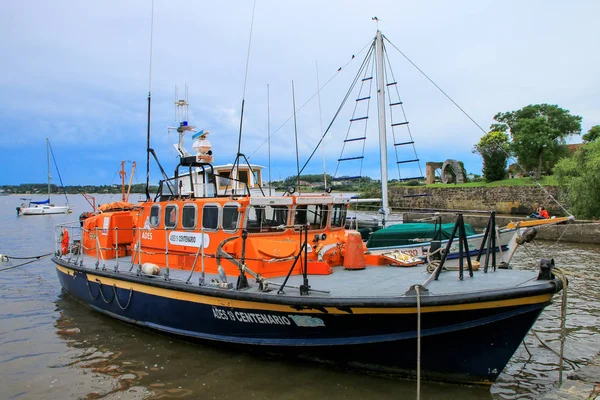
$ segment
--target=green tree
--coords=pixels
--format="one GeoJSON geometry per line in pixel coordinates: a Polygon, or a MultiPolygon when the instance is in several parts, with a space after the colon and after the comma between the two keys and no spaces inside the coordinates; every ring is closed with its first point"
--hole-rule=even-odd
{"type": "Polygon", "coordinates": [[[554,170],[560,186],[566,189],[569,203],[573,213],[580,218],[600,218],[600,181],[600,140],[585,144],[578,149],[572,157],[561,159],[556,165],[554,170]]]}
{"type": "Polygon", "coordinates": [[[556,105],[543,104],[527,105],[519,110],[495,114],[494,119],[499,122],[508,126],[512,139],[511,148],[516,154],[520,163],[528,169],[535,169],[535,179],[539,180],[544,167],[544,162],[551,164],[553,160],[556,161],[556,152],[566,144],[566,139],[572,135],[581,133],[581,116],[570,115],[570,111],[562,109],[556,105]]]}
{"type": "MultiPolygon", "coordinates": [[[[502,131],[491,131],[482,137],[474,149],[477,152],[483,157],[483,175],[486,182],[491,182],[504,179],[506,175],[506,171],[508,155],[508,135],[502,131]]],[[[499,128],[499,124],[495,124],[490,128],[499,128]]]]}
{"type": "Polygon", "coordinates": [[[582,136],[583,141],[586,142],[591,142],[596,141],[599,137],[600,139],[600,125],[595,125],[589,129],[587,133],[582,136]]]}

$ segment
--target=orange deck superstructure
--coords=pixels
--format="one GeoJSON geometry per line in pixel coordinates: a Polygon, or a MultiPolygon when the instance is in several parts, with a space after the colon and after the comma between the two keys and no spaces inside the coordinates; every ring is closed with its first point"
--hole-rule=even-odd
{"type": "Polygon", "coordinates": [[[245,265],[252,271],[264,277],[282,276],[288,273],[293,266],[292,275],[301,274],[304,267],[303,257],[296,259],[301,250],[305,234],[302,232],[307,228],[308,274],[330,274],[332,266],[342,265],[346,241],[345,218],[348,202],[325,196],[290,196],[263,198],[242,197],[238,198],[226,197],[175,199],[165,201],[145,203],[131,210],[103,212],[85,219],[83,227],[83,250],[85,254],[103,260],[128,257],[134,264],[152,263],[162,268],[166,267],[183,270],[200,269],[203,260],[205,273],[216,274],[220,264],[227,275],[235,275],[239,269],[237,265],[227,260],[223,253],[244,261],[245,265]],[[247,232],[247,238],[243,238],[243,232],[247,232]]]}

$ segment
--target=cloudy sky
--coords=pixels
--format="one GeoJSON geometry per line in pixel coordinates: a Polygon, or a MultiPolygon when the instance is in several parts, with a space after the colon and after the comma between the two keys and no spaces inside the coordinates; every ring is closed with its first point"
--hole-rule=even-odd
{"type": "MultiPolygon", "coordinates": [[[[380,30],[486,130],[493,121],[493,114],[537,103],[554,103],[583,117],[583,132],[600,122],[600,42],[600,1],[341,1],[291,1],[257,0],[250,53],[246,91],[242,151],[254,164],[269,165],[267,138],[269,123],[271,132],[271,177],[278,180],[296,172],[292,80],[295,88],[299,158],[302,166],[338,108],[356,74],[378,27],[371,17],[378,16],[380,30]],[[316,96],[317,76],[322,87],[320,98],[316,96]]],[[[151,1],[4,1],[0,6],[0,159],[0,184],[46,182],[45,137],[50,138],[65,185],[117,184],[121,159],[139,163],[134,183],[145,182],[146,101],[149,87],[151,1]]],[[[253,1],[201,1],[155,0],[152,67],[152,146],[169,173],[177,162],[171,146],[178,138],[166,129],[177,124],[174,107],[175,87],[189,86],[190,124],[209,131],[216,164],[232,163],[236,155],[253,1]]],[[[481,158],[470,152],[483,133],[432,85],[394,47],[387,44],[389,59],[424,173],[426,161],[441,161],[451,158],[464,161],[468,172],[481,173],[481,158]]],[[[324,142],[327,173],[335,172],[358,93],[354,92],[324,142]]],[[[378,177],[376,114],[370,113],[363,174],[378,177]]],[[[323,172],[323,152],[319,150],[304,172],[323,172]]],[[[390,143],[390,178],[398,178],[393,147],[390,143]]],[[[419,176],[419,171],[407,167],[400,172],[402,177],[419,176]]],[[[151,179],[155,183],[159,178],[158,168],[153,163],[151,179]]],[[[403,142],[406,132],[398,130],[396,142],[403,142]]],[[[337,172],[352,175],[360,173],[357,169],[337,172]]],[[[370,111],[377,109],[373,100],[370,111]]]]}

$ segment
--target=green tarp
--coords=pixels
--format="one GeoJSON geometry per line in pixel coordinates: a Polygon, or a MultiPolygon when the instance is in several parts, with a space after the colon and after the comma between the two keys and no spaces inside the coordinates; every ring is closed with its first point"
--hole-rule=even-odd
{"type": "MultiPolygon", "coordinates": [[[[435,232],[440,229],[440,225],[429,223],[404,223],[394,225],[378,230],[370,235],[366,245],[369,248],[387,247],[392,246],[416,244],[433,240],[435,232]]],[[[453,223],[441,224],[441,232],[437,238],[438,240],[449,239],[455,224],[453,223]]],[[[470,225],[465,223],[466,236],[477,234],[474,228],[470,225]]],[[[457,231],[455,237],[459,236],[457,231]]]]}

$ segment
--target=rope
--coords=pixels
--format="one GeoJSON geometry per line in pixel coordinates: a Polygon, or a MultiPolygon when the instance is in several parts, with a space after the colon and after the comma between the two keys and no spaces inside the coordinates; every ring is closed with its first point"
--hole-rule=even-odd
{"type": "Polygon", "coordinates": [[[255,0],[253,6],[251,22],[249,38],[246,63],[244,79],[243,93],[242,98],[245,98],[247,80],[249,64],[250,51],[251,47],[253,29],[254,19],[255,14],[256,0],[255,0]]]}
{"type": "Polygon", "coordinates": [[[564,347],[566,335],[566,328],[567,306],[567,286],[568,284],[565,272],[561,269],[555,267],[556,275],[561,279],[563,286],[561,302],[561,322],[560,326],[561,330],[560,335],[560,344],[559,367],[559,386],[562,385],[563,377],[563,369],[564,351],[564,347]]]}
{"type": "Polygon", "coordinates": [[[420,400],[421,380],[421,314],[420,291],[420,286],[415,284],[415,289],[417,296],[417,394],[416,396],[417,400],[420,400]]]}
{"type": "Polygon", "coordinates": [[[8,267],[1,269],[0,268],[0,272],[13,269],[19,267],[32,263],[38,260],[32,260],[15,266],[8,267]]]}
{"type": "Polygon", "coordinates": [[[54,254],[53,253],[49,253],[47,254],[34,257],[26,257],[22,258],[16,257],[10,257],[5,255],[1,256],[3,261],[7,261],[11,258],[24,260],[25,259],[30,259],[30,261],[27,261],[23,263],[13,266],[7,267],[0,269],[0,273],[1,272],[13,269],[30,264],[50,255],[54,254]]]}
{"type": "Polygon", "coordinates": [[[102,298],[102,299],[106,304],[110,304],[114,299],[115,298],[115,294],[113,292],[113,298],[111,298],[108,302],[106,299],[104,295],[103,294],[102,287],[102,283],[98,281],[99,287],[99,293],[102,298]]]}
{"type": "Polygon", "coordinates": [[[68,205],[70,206],[67,195],[66,190],[63,183],[55,158],[50,142],[48,140],[48,146],[50,150],[55,167],[57,171],[58,176],[61,184],[61,189],[62,187],[63,191],[67,204],[68,205]]]}
{"type": "Polygon", "coordinates": [[[578,364],[576,362],[569,359],[564,356],[564,348],[566,337],[566,326],[567,310],[568,298],[567,289],[568,283],[565,271],[559,267],[554,267],[555,275],[561,279],[563,286],[561,300],[560,333],[560,348],[558,353],[553,349],[540,338],[534,330],[530,331],[539,341],[543,346],[559,357],[559,370],[558,385],[561,386],[563,381],[563,370],[565,360],[574,370],[578,364]]]}
{"type": "Polygon", "coordinates": [[[117,305],[123,310],[126,310],[128,307],[130,303],[132,296],[133,291],[131,287],[130,290],[129,295],[127,303],[124,307],[122,306],[121,305],[116,292],[116,285],[113,285],[113,293],[114,297],[113,297],[116,301],[117,305]]]}
{"type": "MultiPolygon", "coordinates": [[[[445,249],[441,247],[431,253],[428,251],[426,256],[427,266],[426,268],[427,272],[431,273],[433,272],[439,267],[441,260],[437,260],[431,261],[430,257],[438,253],[442,253],[445,249]]],[[[425,286],[425,284],[422,285],[425,286]]]]}
{"type": "MultiPolygon", "coordinates": [[[[553,349],[546,343],[545,343],[543,339],[541,339],[535,330],[531,330],[532,335],[539,341],[541,345],[550,351],[558,357],[560,357],[560,353],[553,349]]],[[[575,370],[578,366],[580,364],[566,357],[563,357],[564,361],[565,361],[575,370]]]]}
{"type": "Polygon", "coordinates": [[[89,293],[93,300],[96,300],[99,296],[99,294],[98,293],[95,297],[92,293],[91,290],[89,283],[89,281],[86,276],[86,285],[89,293]]]}
{"type": "MultiPolygon", "coordinates": [[[[318,91],[313,94],[309,99],[298,108],[296,112],[299,113],[307,104],[335,78],[341,71],[357,57],[352,57],[348,62],[338,69],[336,73],[323,84],[318,91]]],[[[248,160],[261,149],[268,141],[271,138],[283,128],[293,117],[293,115],[287,118],[274,132],[269,135],[267,140],[263,141],[248,157],[248,160]]],[[[364,46],[361,50],[354,54],[358,55],[357,56],[361,54],[367,47],[372,46],[372,39],[368,44],[364,46]]]]}
{"type": "MultiPolygon", "coordinates": [[[[416,69],[447,98],[470,120],[485,134],[489,133],[485,130],[462,108],[440,87],[422,70],[385,36],[382,37],[389,43],[416,69]]],[[[536,186],[537,186],[555,203],[568,215],[572,215],[557,199],[534,178],[532,174],[529,174],[507,150],[501,147],[498,148],[505,153],[509,159],[515,160],[515,164],[520,168],[522,172],[532,179],[536,186]]]]}
{"type": "Polygon", "coordinates": [[[151,92],[152,84],[152,66],[153,44],[153,36],[154,14],[154,0],[152,0],[151,9],[151,18],[150,35],[150,39],[149,60],[149,92],[151,92]]]}
{"type": "Polygon", "coordinates": [[[53,254],[51,251],[50,253],[42,254],[44,255],[25,257],[17,257],[6,255],[0,255],[6,257],[6,261],[8,261],[10,259],[26,260],[35,259],[39,259],[53,254]]]}

